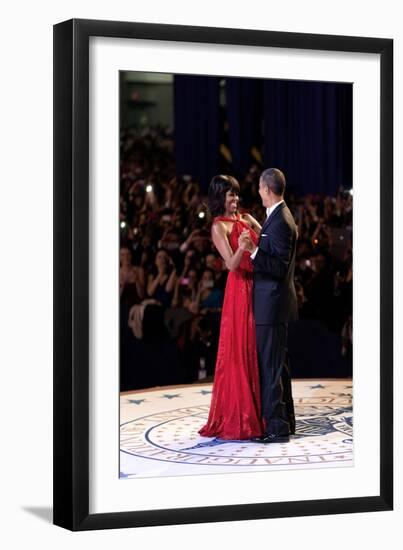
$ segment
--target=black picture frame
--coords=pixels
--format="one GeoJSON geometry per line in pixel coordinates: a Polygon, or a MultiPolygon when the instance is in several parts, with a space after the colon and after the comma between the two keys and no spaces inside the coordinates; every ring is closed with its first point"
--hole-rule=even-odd
{"type": "Polygon", "coordinates": [[[393,39],[320,35],[238,29],[213,28],[156,24],[73,19],[54,25],[54,524],[72,530],[82,530],[225,521],[392,510],[393,506],[393,39]],[[380,293],[380,490],[378,495],[349,498],[233,505],[93,514],[89,513],[89,232],[89,40],[92,36],[221,44],[349,52],[375,53],[380,55],[380,140],[380,240],[381,246],[380,293]]]}

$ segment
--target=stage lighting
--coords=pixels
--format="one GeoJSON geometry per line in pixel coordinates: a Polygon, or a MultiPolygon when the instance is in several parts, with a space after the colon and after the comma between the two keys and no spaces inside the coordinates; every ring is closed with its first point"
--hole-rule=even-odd
{"type": "Polygon", "coordinates": [[[126,226],[126,222],[122,221],[120,225],[121,229],[124,229],[126,226]]]}
{"type": "Polygon", "coordinates": [[[146,188],[146,192],[149,193],[153,191],[153,189],[152,185],[147,185],[146,188]]]}
{"type": "Polygon", "coordinates": [[[198,215],[200,219],[203,219],[205,216],[205,214],[202,210],[198,215]]]}

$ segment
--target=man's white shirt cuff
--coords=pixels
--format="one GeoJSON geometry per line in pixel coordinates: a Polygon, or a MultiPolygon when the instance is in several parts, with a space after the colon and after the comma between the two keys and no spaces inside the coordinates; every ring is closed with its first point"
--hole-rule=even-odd
{"type": "Polygon", "coordinates": [[[250,258],[253,260],[255,257],[258,251],[258,246],[252,254],[251,252],[250,258]]]}

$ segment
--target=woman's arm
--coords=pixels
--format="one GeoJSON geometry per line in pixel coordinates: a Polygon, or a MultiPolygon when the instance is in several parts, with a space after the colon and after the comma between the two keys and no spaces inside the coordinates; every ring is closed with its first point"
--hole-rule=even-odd
{"type": "Polygon", "coordinates": [[[169,293],[173,291],[177,280],[177,275],[176,270],[177,269],[173,268],[171,273],[166,284],[165,288],[166,292],[168,292],[169,293]]]}
{"type": "Polygon", "coordinates": [[[242,248],[238,248],[234,254],[229,243],[225,226],[221,223],[217,223],[213,224],[212,229],[212,238],[213,242],[220,254],[225,263],[226,267],[231,271],[235,271],[239,265],[243,255],[244,251],[242,248]]]}
{"type": "Polygon", "coordinates": [[[144,270],[142,267],[138,266],[136,269],[136,276],[135,280],[136,288],[138,295],[141,300],[144,298],[144,289],[145,283],[144,270]]]}
{"type": "Polygon", "coordinates": [[[155,278],[150,274],[148,278],[147,291],[148,296],[152,297],[156,291],[160,281],[160,274],[158,274],[155,278]]]}
{"type": "Polygon", "coordinates": [[[199,281],[198,290],[195,298],[192,302],[190,308],[191,312],[195,314],[198,314],[200,309],[201,296],[202,290],[202,281],[199,281]]]}
{"type": "Polygon", "coordinates": [[[178,307],[179,299],[179,292],[180,284],[180,280],[179,278],[176,282],[174,292],[171,303],[171,307],[178,307]]]}

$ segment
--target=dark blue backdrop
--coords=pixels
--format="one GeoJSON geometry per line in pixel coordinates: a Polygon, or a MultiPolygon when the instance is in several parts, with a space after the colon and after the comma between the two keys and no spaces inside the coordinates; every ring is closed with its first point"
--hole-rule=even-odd
{"type": "Polygon", "coordinates": [[[177,171],[178,175],[190,174],[198,179],[204,190],[213,176],[219,172],[220,125],[219,92],[219,77],[176,75],[174,79],[174,115],[175,137],[175,151],[177,171]]]}
{"type": "Polygon", "coordinates": [[[251,163],[261,154],[261,168],[278,167],[284,171],[289,189],[299,195],[319,192],[334,195],[340,185],[352,187],[352,84],[232,78],[226,78],[225,103],[220,107],[220,77],[178,75],[174,77],[176,162],[178,174],[190,173],[198,179],[205,191],[212,176],[220,172],[220,145],[225,139],[225,130],[227,126],[227,140],[232,159],[231,173],[242,180],[251,163]]]}

